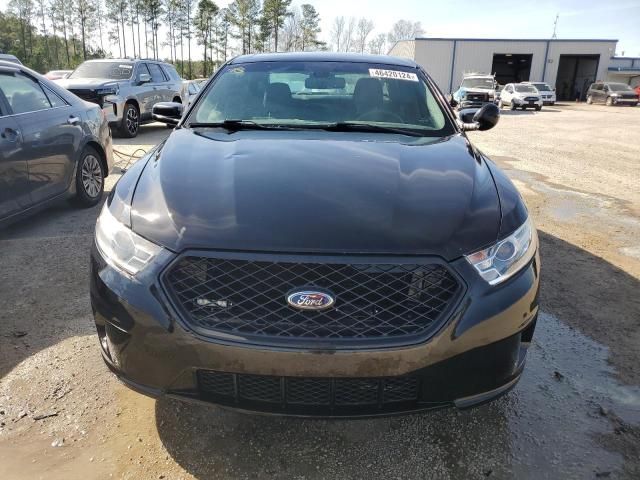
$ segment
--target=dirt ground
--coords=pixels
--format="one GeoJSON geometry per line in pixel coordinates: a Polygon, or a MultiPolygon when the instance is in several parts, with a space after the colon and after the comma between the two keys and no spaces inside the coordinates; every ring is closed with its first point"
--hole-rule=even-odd
{"type": "MultiPolygon", "coordinates": [[[[128,479],[253,478],[298,479],[353,478],[490,479],[640,478],[640,109],[569,104],[545,108],[540,112],[505,112],[493,131],[472,133],[472,140],[510,174],[525,197],[540,234],[543,263],[542,312],[524,376],[514,391],[494,403],[464,413],[453,410],[384,419],[348,421],[303,420],[246,415],[220,409],[145,398],[123,387],[103,366],[91,316],[88,295],[88,252],[98,208],[78,211],[64,204],[0,231],[0,479],[128,479]]],[[[135,140],[116,139],[116,149],[129,152],[154,145],[170,132],[163,127],[149,124],[135,140]]],[[[117,168],[108,189],[119,176],[117,168]]]]}

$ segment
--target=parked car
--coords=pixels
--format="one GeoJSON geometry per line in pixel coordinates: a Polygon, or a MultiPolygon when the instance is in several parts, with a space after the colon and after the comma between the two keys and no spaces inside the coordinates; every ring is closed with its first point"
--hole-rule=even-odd
{"type": "Polygon", "coordinates": [[[181,92],[182,80],[173,66],[169,64],[152,60],[111,59],[107,60],[92,60],[84,62],[65,79],[57,80],[58,84],[85,100],[98,104],[103,108],[110,125],[122,135],[129,138],[137,136],[141,123],[151,120],[152,107],[158,102],[165,101],[182,102],[181,92]]]}
{"type": "Polygon", "coordinates": [[[543,101],[538,91],[533,85],[524,83],[510,83],[505,86],[500,95],[499,107],[503,108],[504,105],[509,105],[511,110],[533,108],[537,111],[540,111],[543,105],[543,101]]]}
{"type": "Polygon", "coordinates": [[[520,377],[536,323],[540,269],[537,234],[521,197],[505,174],[469,142],[464,130],[487,130],[499,122],[498,106],[488,103],[465,122],[459,121],[428,74],[413,61],[391,57],[310,52],[240,56],[224,64],[189,107],[176,103],[158,103],[153,118],[177,125],[169,137],[126,172],[109,197],[96,224],[96,240],[91,256],[91,302],[104,361],[126,385],[147,395],[206,401],[242,409],[292,415],[367,416],[451,406],[466,408],[494,399],[510,390],[520,377]]]}
{"type": "Polygon", "coordinates": [[[4,225],[37,211],[55,201],[70,197],[80,206],[92,206],[100,201],[104,188],[104,182],[113,164],[110,132],[104,114],[98,106],[83,101],[32,70],[14,63],[0,61],[0,224],[4,225]]]}
{"type": "Polygon", "coordinates": [[[6,54],[0,53],[0,61],[4,61],[19,64],[17,65],[22,65],[22,62],[15,56],[10,54],[6,54]]]}
{"type": "Polygon", "coordinates": [[[587,92],[587,104],[598,103],[603,103],[608,106],[617,105],[629,105],[634,106],[638,105],[640,99],[639,94],[634,91],[629,85],[621,83],[611,82],[596,82],[591,85],[587,92]]]}
{"type": "Polygon", "coordinates": [[[497,84],[494,75],[473,73],[475,74],[465,74],[459,88],[453,93],[452,98],[454,102],[453,106],[459,107],[460,109],[469,108],[479,108],[488,103],[497,103],[496,86],[497,84]]]}
{"type": "Polygon", "coordinates": [[[545,82],[523,82],[521,83],[533,85],[539,93],[542,99],[544,105],[554,105],[556,101],[556,95],[555,90],[550,85],[545,82]]]}
{"type": "Polygon", "coordinates": [[[181,96],[189,102],[198,94],[202,87],[203,83],[207,80],[198,79],[194,80],[187,80],[183,81],[182,95],[181,96]]]}
{"type": "Polygon", "coordinates": [[[51,80],[55,80],[67,78],[73,71],[74,70],[53,70],[48,72],[44,75],[47,79],[51,80]]]}

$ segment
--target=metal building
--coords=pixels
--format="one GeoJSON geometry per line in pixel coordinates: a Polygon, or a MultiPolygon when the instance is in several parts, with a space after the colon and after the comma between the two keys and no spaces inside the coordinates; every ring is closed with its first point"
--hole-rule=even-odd
{"type": "MultiPolygon", "coordinates": [[[[584,97],[589,85],[596,80],[607,80],[610,74],[617,73],[610,69],[618,66],[613,62],[617,40],[597,39],[578,40],[552,39],[490,39],[468,38],[417,38],[413,40],[399,41],[388,54],[413,59],[427,70],[444,93],[450,93],[456,90],[465,72],[495,73],[499,84],[524,81],[544,81],[555,87],[559,100],[571,100],[584,97]]],[[[623,83],[631,83],[632,73],[640,69],[640,58],[629,66],[635,70],[623,70],[627,80],[623,83]]]]}

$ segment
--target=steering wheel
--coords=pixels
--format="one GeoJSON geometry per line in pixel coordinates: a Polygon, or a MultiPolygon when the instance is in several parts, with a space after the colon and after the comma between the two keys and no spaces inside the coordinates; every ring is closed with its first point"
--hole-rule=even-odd
{"type": "Polygon", "coordinates": [[[398,114],[377,108],[372,110],[365,112],[357,116],[356,120],[385,121],[392,123],[406,123],[398,114]]]}

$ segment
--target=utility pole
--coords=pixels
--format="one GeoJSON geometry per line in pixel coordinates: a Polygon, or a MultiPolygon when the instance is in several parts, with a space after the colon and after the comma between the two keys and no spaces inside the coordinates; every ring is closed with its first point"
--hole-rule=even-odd
{"type": "Polygon", "coordinates": [[[551,38],[553,39],[557,39],[557,25],[559,17],[559,14],[557,14],[554,21],[553,33],[551,38]]]}

